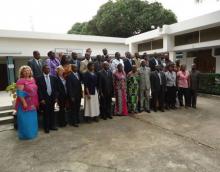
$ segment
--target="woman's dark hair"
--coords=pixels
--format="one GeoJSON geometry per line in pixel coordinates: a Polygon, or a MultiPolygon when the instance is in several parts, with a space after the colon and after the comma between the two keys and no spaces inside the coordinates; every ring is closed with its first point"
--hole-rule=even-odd
{"type": "Polygon", "coordinates": [[[88,69],[92,68],[90,67],[94,65],[94,63],[93,62],[89,62],[87,66],[88,69]]]}
{"type": "Polygon", "coordinates": [[[60,62],[62,66],[69,64],[70,64],[70,62],[68,56],[64,55],[61,57],[61,62],[60,62]]]}

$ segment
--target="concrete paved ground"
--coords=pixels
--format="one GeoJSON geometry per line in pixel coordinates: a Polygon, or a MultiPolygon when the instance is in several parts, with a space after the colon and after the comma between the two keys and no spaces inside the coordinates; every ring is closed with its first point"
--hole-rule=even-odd
{"type": "Polygon", "coordinates": [[[0,132],[0,171],[3,172],[149,172],[220,172],[220,99],[208,98],[199,98],[198,110],[184,108],[174,111],[168,111],[164,113],[154,113],[148,114],[144,113],[131,117],[116,117],[112,120],[102,121],[98,123],[88,124],[83,124],[78,128],[68,127],[47,135],[42,132],[39,133],[39,137],[35,140],[31,141],[19,141],[16,136],[16,132],[12,130],[0,132]]]}

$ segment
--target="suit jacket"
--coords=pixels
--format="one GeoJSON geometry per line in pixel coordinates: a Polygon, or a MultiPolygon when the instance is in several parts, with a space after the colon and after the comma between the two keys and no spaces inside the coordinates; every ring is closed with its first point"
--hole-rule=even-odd
{"type": "Polygon", "coordinates": [[[158,59],[152,58],[151,60],[150,58],[149,65],[149,66],[153,72],[155,69],[155,67],[157,63],[156,64],[156,59],[158,61],[158,65],[162,65],[161,61],[158,59]]]}
{"type": "MultiPolygon", "coordinates": [[[[158,72],[157,71],[153,71],[152,73],[151,71],[150,77],[151,87],[151,91],[154,92],[159,92],[160,90],[160,85],[161,87],[160,83],[160,79],[158,75],[158,72]]],[[[166,77],[164,73],[165,72],[161,72],[161,71],[159,72],[161,77],[162,87],[163,91],[165,91],[166,85],[166,77]]]]}
{"type": "Polygon", "coordinates": [[[53,76],[50,75],[49,77],[50,77],[51,88],[52,90],[51,96],[48,95],[47,91],[47,87],[46,82],[44,76],[44,75],[41,76],[37,78],[38,91],[39,101],[45,100],[47,102],[50,100],[54,100],[58,97],[57,92],[57,78],[53,76]]]}
{"type": "Polygon", "coordinates": [[[135,65],[135,61],[131,59],[131,63],[129,60],[130,59],[125,59],[124,62],[124,70],[127,75],[132,69],[132,65],[135,65]]]}
{"type": "Polygon", "coordinates": [[[32,68],[34,78],[37,79],[35,78],[39,77],[43,75],[42,70],[43,63],[41,59],[39,60],[39,64],[40,64],[39,66],[34,58],[33,59],[28,61],[28,66],[30,66],[31,70],[32,68]]]}
{"type": "Polygon", "coordinates": [[[63,83],[61,79],[59,78],[61,77],[57,77],[57,92],[58,100],[64,102],[66,101],[67,96],[67,92],[63,83]]]}
{"type": "Polygon", "coordinates": [[[98,73],[98,85],[99,93],[103,94],[104,98],[105,96],[109,96],[113,97],[114,93],[113,84],[113,78],[112,73],[109,69],[107,72],[103,69],[98,73]]]}
{"type": "Polygon", "coordinates": [[[96,74],[97,73],[102,69],[102,64],[104,63],[97,61],[94,63],[95,69],[96,74]]]}
{"type": "Polygon", "coordinates": [[[66,82],[67,94],[69,99],[81,99],[82,97],[82,89],[81,82],[79,74],[78,73],[79,79],[76,77],[74,73],[71,73],[71,74],[67,76],[66,82]]]}
{"type": "Polygon", "coordinates": [[[79,60],[75,60],[75,62],[72,58],[70,61],[70,64],[76,64],[78,69],[78,73],[80,70],[80,61],[79,60]]]}
{"type": "Polygon", "coordinates": [[[150,89],[151,87],[150,76],[151,72],[149,67],[145,67],[145,71],[143,67],[141,67],[138,69],[140,76],[140,89],[150,89]]]}

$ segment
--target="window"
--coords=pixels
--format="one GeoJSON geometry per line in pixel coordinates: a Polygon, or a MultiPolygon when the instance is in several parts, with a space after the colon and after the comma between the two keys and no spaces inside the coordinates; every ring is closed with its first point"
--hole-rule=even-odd
{"type": "Polygon", "coordinates": [[[188,34],[179,35],[175,36],[175,46],[177,46],[189,44],[198,43],[199,41],[199,31],[195,31],[197,32],[186,33],[188,34]]]}
{"type": "Polygon", "coordinates": [[[200,31],[200,42],[202,42],[216,40],[220,39],[220,26],[216,27],[203,30],[200,31]]]}

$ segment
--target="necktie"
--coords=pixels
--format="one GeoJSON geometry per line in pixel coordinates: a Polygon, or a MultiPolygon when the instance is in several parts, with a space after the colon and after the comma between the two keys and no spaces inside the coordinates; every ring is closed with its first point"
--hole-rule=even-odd
{"type": "Polygon", "coordinates": [[[38,65],[41,69],[41,65],[39,60],[37,60],[38,65]]]}
{"type": "Polygon", "coordinates": [[[49,96],[51,96],[52,90],[50,80],[49,75],[46,75],[45,79],[47,88],[47,92],[49,96]]]}

